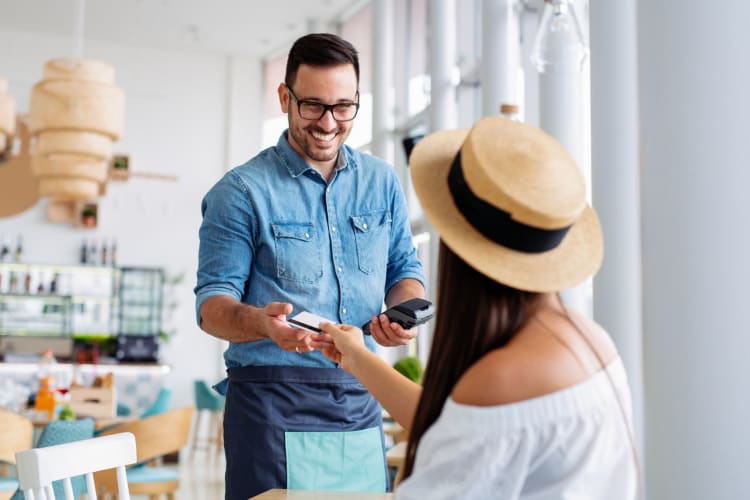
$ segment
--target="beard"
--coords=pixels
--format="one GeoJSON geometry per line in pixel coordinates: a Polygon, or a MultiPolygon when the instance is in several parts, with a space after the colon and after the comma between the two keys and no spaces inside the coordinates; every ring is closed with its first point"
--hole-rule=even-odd
{"type": "Polygon", "coordinates": [[[290,119],[289,128],[289,134],[294,146],[306,161],[323,162],[329,162],[335,160],[351,129],[350,127],[337,127],[333,130],[324,130],[317,126],[313,125],[305,127],[292,123],[290,119]],[[314,132],[320,134],[328,134],[332,133],[336,134],[327,146],[321,147],[316,141],[312,134],[314,132]]]}

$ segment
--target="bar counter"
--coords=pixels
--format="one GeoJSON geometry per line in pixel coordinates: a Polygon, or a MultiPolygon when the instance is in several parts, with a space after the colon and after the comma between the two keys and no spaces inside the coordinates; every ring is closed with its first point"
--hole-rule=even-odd
{"type": "MultiPolygon", "coordinates": [[[[131,415],[140,415],[155,401],[164,383],[164,378],[170,371],[169,365],[152,363],[148,364],[84,364],[56,363],[51,370],[51,374],[55,379],[57,387],[69,387],[76,376],[83,385],[91,385],[96,377],[112,373],[117,394],[117,402],[129,409],[131,415]]],[[[27,387],[29,393],[36,390],[39,373],[39,364],[34,362],[0,362],[0,388],[8,384],[13,384],[17,387],[27,387]]]]}

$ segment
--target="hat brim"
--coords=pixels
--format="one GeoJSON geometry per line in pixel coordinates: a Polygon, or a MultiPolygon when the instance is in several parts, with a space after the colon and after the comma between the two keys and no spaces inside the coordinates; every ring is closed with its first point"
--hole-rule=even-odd
{"type": "Polygon", "coordinates": [[[450,192],[447,180],[452,163],[468,134],[469,130],[446,130],[431,134],[417,144],[410,158],[410,169],[416,194],[427,217],[448,247],[476,270],[496,281],[517,289],[536,292],[555,292],[579,284],[598,270],[603,258],[603,244],[600,223],[594,211],[588,204],[557,248],[541,253],[527,253],[506,248],[482,235],[467,221],[457,208],[450,192]]]}

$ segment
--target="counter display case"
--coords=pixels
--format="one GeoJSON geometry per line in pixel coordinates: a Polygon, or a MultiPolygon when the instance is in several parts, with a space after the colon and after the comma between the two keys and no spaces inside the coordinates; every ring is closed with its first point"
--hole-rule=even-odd
{"type": "Polygon", "coordinates": [[[160,268],[148,268],[122,267],[121,272],[121,277],[119,289],[119,296],[120,304],[119,315],[118,334],[125,335],[159,336],[161,329],[161,322],[163,302],[164,271],[160,268]]]}
{"type": "Polygon", "coordinates": [[[85,265],[71,266],[35,264],[0,263],[0,355],[15,353],[37,354],[49,347],[54,347],[58,356],[71,357],[73,341],[85,345],[98,344],[114,346],[116,338],[133,336],[150,337],[155,345],[161,330],[163,301],[164,273],[161,268],[118,267],[85,265]]]}
{"type": "Polygon", "coordinates": [[[72,324],[73,304],[71,296],[28,295],[19,294],[0,294],[0,335],[35,336],[59,336],[72,337],[72,324]]]}

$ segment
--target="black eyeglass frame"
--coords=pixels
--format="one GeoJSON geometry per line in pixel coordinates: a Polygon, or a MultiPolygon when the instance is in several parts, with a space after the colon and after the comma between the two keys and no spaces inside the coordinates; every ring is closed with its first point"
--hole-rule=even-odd
{"type": "Polygon", "coordinates": [[[357,99],[355,102],[345,103],[327,104],[312,100],[300,100],[294,93],[291,88],[287,85],[286,88],[292,98],[297,102],[298,108],[298,114],[305,120],[321,120],[329,110],[334,120],[338,122],[348,122],[353,120],[357,116],[360,105],[359,100],[359,91],[356,92],[355,98],[357,99]],[[320,106],[324,109],[317,118],[307,118],[302,114],[301,107],[304,104],[320,106]],[[337,107],[344,107],[349,108],[354,105],[354,114],[351,118],[345,119],[338,119],[336,116],[336,111],[337,107]]]}

